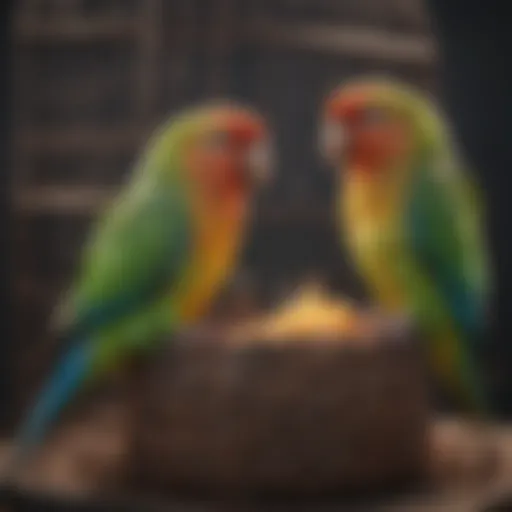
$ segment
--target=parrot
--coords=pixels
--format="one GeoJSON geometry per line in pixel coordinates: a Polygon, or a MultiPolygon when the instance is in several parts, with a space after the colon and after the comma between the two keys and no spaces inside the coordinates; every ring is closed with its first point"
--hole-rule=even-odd
{"type": "Polygon", "coordinates": [[[154,133],[135,165],[128,180],[97,221],[84,248],[75,279],[55,313],[56,323],[60,330],[62,354],[23,422],[15,439],[11,468],[17,468],[41,444],[65,407],[86,387],[103,379],[130,359],[140,357],[153,349],[164,336],[201,319],[236,264],[246,231],[254,192],[267,182],[271,173],[271,147],[269,129],[263,117],[250,107],[220,100],[192,106],[173,117],[154,133]]]}
{"type": "Polygon", "coordinates": [[[485,210],[482,195],[475,178],[458,151],[448,124],[437,105],[424,93],[412,86],[392,78],[368,76],[346,82],[331,92],[323,104],[319,131],[321,148],[326,163],[335,169],[336,195],[335,214],[340,240],[374,303],[384,311],[409,318],[421,340],[421,349],[429,371],[453,405],[479,418],[489,417],[490,405],[483,367],[479,354],[486,335],[489,302],[492,284],[485,228],[485,210]]]}

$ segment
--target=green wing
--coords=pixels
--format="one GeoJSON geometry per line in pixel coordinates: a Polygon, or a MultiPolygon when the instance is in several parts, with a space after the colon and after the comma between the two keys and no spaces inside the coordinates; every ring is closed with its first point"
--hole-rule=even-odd
{"type": "Polygon", "coordinates": [[[422,169],[415,175],[407,218],[409,223],[408,238],[415,258],[424,272],[436,286],[448,307],[458,327],[463,332],[465,339],[474,340],[481,338],[486,321],[489,284],[487,255],[483,232],[481,205],[478,201],[476,190],[467,177],[455,171],[442,175],[437,175],[429,169],[422,169]]]}
{"type": "Polygon", "coordinates": [[[75,335],[92,335],[102,329],[110,327],[155,303],[171,291],[180,278],[189,253],[190,233],[186,198],[181,187],[160,186],[157,182],[148,182],[133,187],[118,201],[98,228],[86,250],[81,273],[75,288],[71,292],[70,304],[72,313],[71,332],[75,335]]]}
{"type": "Polygon", "coordinates": [[[416,275],[421,277],[422,285],[413,296],[420,326],[426,338],[428,352],[438,376],[462,404],[481,414],[488,413],[488,401],[484,375],[478,362],[478,345],[485,337],[489,282],[486,252],[482,228],[481,207],[474,202],[476,195],[463,175],[456,172],[438,175],[426,168],[418,171],[412,188],[407,215],[407,238],[416,270],[416,275]]]}

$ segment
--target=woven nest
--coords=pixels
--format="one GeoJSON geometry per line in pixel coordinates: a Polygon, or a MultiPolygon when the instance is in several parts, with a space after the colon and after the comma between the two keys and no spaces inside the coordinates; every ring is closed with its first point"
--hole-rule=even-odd
{"type": "Polygon", "coordinates": [[[356,335],[311,339],[292,338],[274,343],[268,339],[253,338],[237,344],[226,332],[204,328],[179,336],[149,364],[133,401],[134,422],[129,441],[129,467],[134,468],[136,485],[149,485],[160,490],[188,489],[217,492],[284,493],[296,494],[368,489],[401,483],[423,474],[426,464],[427,401],[422,368],[414,337],[406,326],[372,315],[372,330],[366,329],[364,338],[356,335]]]}

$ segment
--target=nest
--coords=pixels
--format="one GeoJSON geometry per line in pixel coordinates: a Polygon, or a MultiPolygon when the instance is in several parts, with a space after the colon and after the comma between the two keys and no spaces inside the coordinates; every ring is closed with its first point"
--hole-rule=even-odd
{"type": "Polygon", "coordinates": [[[358,313],[357,324],[366,327],[347,330],[330,336],[319,334],[315,337],[311,329],[305,337],[296,332],[287,339],[282,330],[278,340],[272,338],[270,329],[251,329],[216,331],[203,328],[180,335],[148,366],[134,400],[134,420],[129,442],[129,467],[135,468],[133,476],[137,483],[161,490],[191,489],[219,493],[319,493],[367,489],[405,482],[424,473],[427,456],[427,402],[423,371],[414,337],[406,326],[374,313],[358,313]]]}

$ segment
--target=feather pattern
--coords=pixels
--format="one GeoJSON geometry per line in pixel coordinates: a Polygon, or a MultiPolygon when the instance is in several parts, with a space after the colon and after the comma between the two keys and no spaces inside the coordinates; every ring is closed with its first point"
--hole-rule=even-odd
{"type": "MultiPolygon", "coordinates": [[[[383,307],[394,312],[408,312],[419,328],[425,341],[425,352],[432,369],[446,389],[463,405],[484,414],[489,411],[485,384],[478,355],[486,334],[487,311],[491,281],[483,221],[485,213],[471,175],[463,168],[446,125],[434,106],[409,87],[388,80],[382,81],[362,80],[336,92],[330,100],[328,111],[343,118],[350,127],[356,117],[366,119],[365,113],[378,108],[381,115],[380,141],[392,141],[379,153],[390,160],[368,160],[352,158],[343,171],[343,184],[339,203],[343,232],[357,268],[375,299],[383,307]]],[[[367,131],[359,125],[360,130],[348,135],[356,138],[369,133],[376,140],[375,124],[367,131]]],[[[366,146],[367,151],[375,151],[376,146],[366,146]]]]}
{"type": "MultiPolygon", "coordinates": [[[[420,166],[413,174],[404,216],[406,238],[418,271],[430,285],[430,293],[424,287],[412,288],[411,293],[418,294],[418,317],[424,331],[431,333],[431,338],[443,341],[430,344],[431,358],[445,381],[449,382],[456,397],[471,408],[484,412],[487,408],[481,369],[478,363],[478,352],[485,338],[487,318],[487,303],[489,292],[488,266],[485,250],[485,242],[482,238],[482,221],[479,210],[468,193],[468,176],[452,168],[444,180],[440,181],[437,175],[424,166],[420,166]]],[[[436,165],[435,159],[430,165],[436,165]]]]}

